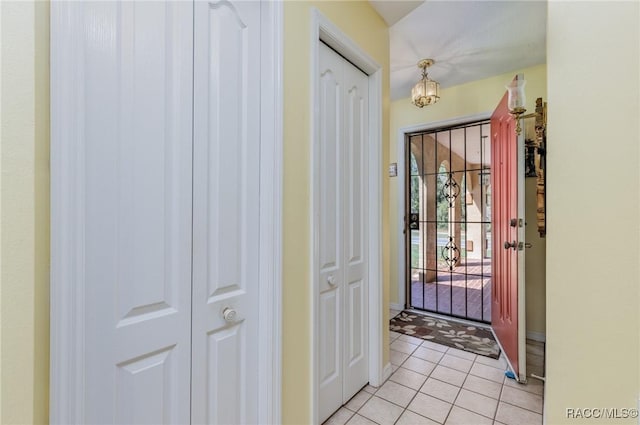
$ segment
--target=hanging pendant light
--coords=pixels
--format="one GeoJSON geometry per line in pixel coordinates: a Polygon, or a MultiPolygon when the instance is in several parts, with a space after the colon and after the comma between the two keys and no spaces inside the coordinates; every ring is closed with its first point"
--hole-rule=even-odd
{"type": "Polygon", "coordinates": [[[422,69],[422,79],[412,88],[412,103],[419,108],[436,103],[440,98],[439,92],[440,88],[439,83],[429,78],[427,72],[427,68],[436,62],[432,59],[424,59],[418,62],[418,67],[422,69]]]}

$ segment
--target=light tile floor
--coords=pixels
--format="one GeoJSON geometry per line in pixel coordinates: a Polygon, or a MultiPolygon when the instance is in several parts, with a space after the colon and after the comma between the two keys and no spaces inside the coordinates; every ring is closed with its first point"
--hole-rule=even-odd
{"type": "MultiPolygon", "coordinates": [[[[444,424],[449,425],[542,425],[543,383],[531,377],[525,386],[505,377],[506,362],[502,356],[497,360],[401,334],[392,331],[390,335],[392,375],[381,387],[377,388],[368,385],[326,421],[326,425],[355,425],[359,424],[398,425],[444,424]]],[[[528,357],[528,371],[542,376],[544,348],[542,344],[531,341],[527,344],[528,357]]]]}

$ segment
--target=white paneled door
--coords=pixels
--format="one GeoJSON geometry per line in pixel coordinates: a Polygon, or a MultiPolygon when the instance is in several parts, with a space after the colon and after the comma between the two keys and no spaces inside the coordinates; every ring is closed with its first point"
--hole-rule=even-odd
{"type": "Polygon", "coordinates": [[[85,417],[87,423],[139,424],[188,423],[190,415],[191,345],[192,169],[192,33],[193,5],[181,2],[95,2],[84,7],[85,18],[92,28],[86,39],[84,110],[84,151],[78,152],[85,160],[84,241],[84,276],[86,282],[85,327],[85,417]]]}
{"type": "Polygon", "coordinates": [[[259,240],[260,100],[260,3],[243,1],[195,2],[194,157],[193,350],[192,419],[194,423],[229,424],[256,423],[258,375],[257,366],[258,356],[257,308],[259,240]]]}
{"type": "Polygon", "coordinates": [[[83,262],[85,294],[84,421],[88,423],[145,424],[249,424],[258,422],[258,316],[261,122],[260,117],[261,3],[223,0],[187,2],[98,2],[83,4],[84,34],[84,102],[82,116],[84,131],[82,150],[75,156],[84,162],[84,197],[78,207],[84,211],[83,262]]]}
{"type": "Polygon", "coordinates": [[[317,157],[315,161],[316,190],[315,211],[318,278],[317,292],[319,313],[318,369],[319,373],[319,418],[321,423],[368,383],[368,312],[367,247],[367,196],[368,166],[366,159],[368,135],[368,77],[326,45],[320,43],[319,60],[319,112],[317,157]]]}

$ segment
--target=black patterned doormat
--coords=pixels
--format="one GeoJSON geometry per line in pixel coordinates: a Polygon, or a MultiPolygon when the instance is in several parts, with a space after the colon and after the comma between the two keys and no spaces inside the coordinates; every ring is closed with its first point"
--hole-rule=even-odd
{"type": "Polygon", "coordinates": [[[405,310],[390,320],[390,330],[455,348],[496,359],[500,357],[500,349],[490,329],[429,316],[405,310]]]}

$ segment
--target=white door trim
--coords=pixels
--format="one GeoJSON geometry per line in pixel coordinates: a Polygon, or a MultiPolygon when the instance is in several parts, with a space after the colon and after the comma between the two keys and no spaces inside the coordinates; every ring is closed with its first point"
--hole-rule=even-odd
{"type": "Polygon", "coordinates": [[[318,423],[319,387],[318,342],[319,314],[317,291],[318,245],[314,242],[318,240],[317,230],[316,198],[318,182],[313,172],[318,155],[316,150],[318,146],[319,96],[319,42],[324,42],[363,71],[369,76],[369,134],[370,142],[368,152],[369,170],[368,215],[368,260],[369,298],[369,381],[371,385],[378,386],[382,383],[385,366],[383,362],[383,345],[382,266],[381,245],[382,223],[382,175],[381,171],[382,117],[382,67],[314,7],[312,14],[311,37],[310,43],[311,59],[310,79],[311,89],[310,103],[311,119],[310,125],[312,145],[310,158],[311,204],[310,230],[311,234],[311,256],[310,279],[312,283],[311,298],[312,330],[312,389],[311,393],[312,423],[318,423]]]}
{"type": "Polygon", "coordinates": [[[261,51],[261,145],[260,162],[261,166],[260,209],[260,266],[259,299],[258,303],[260,320],[259,329],[259,344],[258,387],[258,423],[281,423],[282,375],[282,254],[283,158],[283,31],[284,27],[283,10],[283,0],[261,2],[262,11],[261,16],[262,46],[261,51]]]}
{"type": "MultiPolygon", "coordinates": [[[[85,280],[83,267],[84,241],[84,136],[83,103],[85,80],[83,72],[84,52],[82,38],[75,35],[84,25],[84,10],[81,3],[55,2],[51,3],[50,31],[51,57],[51,232],[50,361],[50,423],[55,424],[84,423],[84,315],[85,280]]],[[[258,423],[281,423],[281,334],[282,202],[282,101],[283,97],[282,78],[283,4],[280,0],[262,3],[261,104],[262,138],[260,157],[261,164],[260,225],[260,341],[258,423]]]]}
{"type": "Polygon", "coordinates": [[[402,127],[398,130],[397,137],[397,182],[398,188],[397,205],[398,209],[397,226],[397,234],[398,272],[397,276],[398,288],[398,302],[389,307],[394,308],[401,307],[403,310],[406,306],[406,287],[405,276],[406,271],[405,246],[404,224],[405,208],[405,201],[404,197],[405,191],[405,165],[404,161],[405,155],[405,136],[407,134],[464,124],[491,119],[491,111],[481,113],[463,116],[450,119],[402,127]]]}

